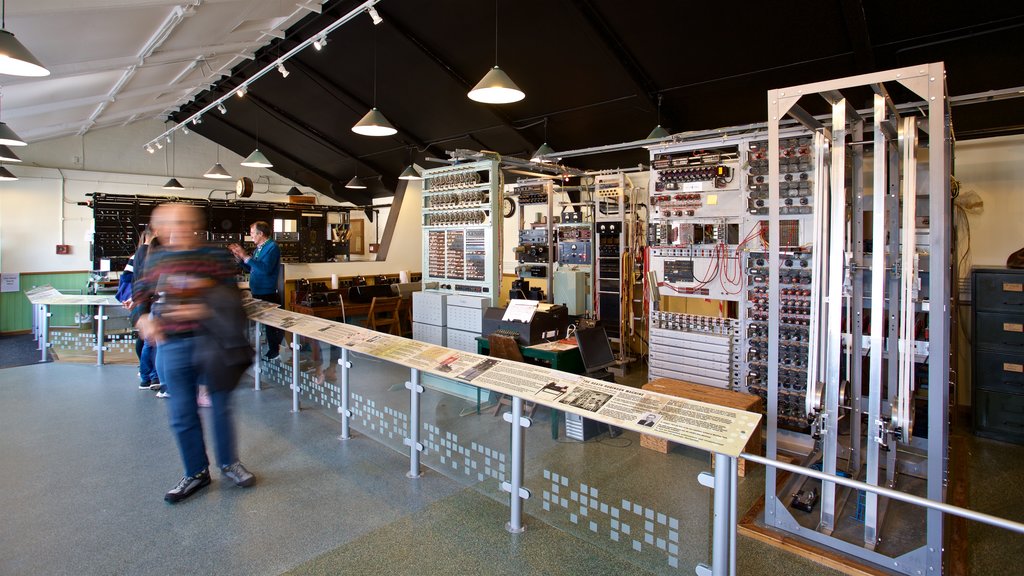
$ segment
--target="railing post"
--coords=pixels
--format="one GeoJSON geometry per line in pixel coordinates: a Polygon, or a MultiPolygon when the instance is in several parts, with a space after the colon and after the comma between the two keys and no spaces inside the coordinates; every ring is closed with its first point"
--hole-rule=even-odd
{"type": "Polygon", "coordinates": [[[349,404],[349,380],[351,364],[348,359],[350,354],[347,348],[341,348],[341,356],[338,361],[341,371],[341,403],[337,411],[341,416],[341,431],[340,440],[346,440],[351,438],[350,429],[350,418],[352,414],[349,404]]]}
{"type": "Polygon", "coordinates": [[[97,365],[101,367],[104,363],[104,353],[105,349],[103,341],[104,339],[104,324],[107,317],[104,314],[104,305],[97,305],[97,313],[94,317],[97,321],[96,337],[97,337],[96,347],[97,353],[97,365]]]}
{"type": "Polygon", "coordinates": [[[260,324],[257,320],[253,322],[254,336],[254,347],[256,351],[254,365],[254,388],[257,392],[261,390],[261,381],[262,363],[260,341],[260,324]]]}
{"type": "Polygon", "coordinates": [[[40,331],[40,343],[41,357],[40,362],[47,362],[48,349],[50,345],[48,338],[49,323],[49,319],[51,316],[49,303],[41,306],[40,321],[41,326],[40,331]]]}
{"type": "Polygon", "coordinates": [[[531,424],[531,420],[522,416],[523,410],[523,400],[517,396],[513,396],[511,411],[503,415],[504,420],[511,423],[511,482],[503,482],[501,488],[510,494],[510,520],[506,525],[506,529],[511,533],[522,533],[526,528],[522,521],[522,515],[523,501],[530,498],[530,492],[523,487],[524,467],[524,432],[531,424]]]}
{"type": "Polygon", "coordinates": [[[300,349],[299,334],[293,331],[291,344],[292,350],[292,398],[293,402],[292,412],[296,413],[300,411],[300,378],[299,355],[300,349]]]}
{"type": "Polygon", "coordinates": [[[714,488],[713,492],[714,509],[712,545],[712,561],[711,572],[713,576],[726,576],[729,572],[730,548],[730,535],[733,531],[729,525],[730,519],[730,477],[731,469],[729,456],[715,452],[714,488]]]}
{"type": "Polygon", "coordinates": [[[738,498],[738,458],[734,457],[729,458],[730,465],[729,482],[730,482],[729,503],[729,576],[736,576],[737,550],[737,528],[738,518],[737,514],[738,498]]]}
{"type": "Polygon", "coordinates": [[[403,443],[410,448],[410,467],[407,478],[417,478],[423,475],[420,469],[420,453],[423,449],[420,439],[419,429],[420,425],[420,395],[424,390],[420,383],[420,374],[418,369],[411,369],[411,380],[404,385],[410,392],[409,437],[405,439],[403,443]]]}

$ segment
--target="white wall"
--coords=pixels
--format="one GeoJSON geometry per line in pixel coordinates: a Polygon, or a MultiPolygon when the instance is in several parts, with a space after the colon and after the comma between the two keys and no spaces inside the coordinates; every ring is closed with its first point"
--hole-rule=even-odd
{"type": "Polygon", "coordinates": [[[961,181],[961,194],[972,190],[978,193],[984,201],[983,213],[977,215],[969,215],[971,251],[967,266],[978,265],[1005,266],[1007,255],[1024,247],[1024,160],[1024,135],[1010,136],[960,142],[956,144],[955,176],[961,181]]]}
{"type": "MultiPolygon", "coordinates": [[[[297,184],[268,170],[240,167],[241,158],[194,133],[175,135],[174,142],[153,154],[146,153],[142,146],[165,129],[162,123],[151,121],[90,132],[83,137],[77,136],[39,142],[15,150],[24,162],[7,166],[20,178],[16,181],[0,182],[0,272],[47,272],[91,269],[90,236],[93,224],[91,209],[77,203],[88,201],[88,193],[129,194],[169,196],[171,192],[160,188],[172,174],[188,189],[172,193],[181,197],[226,199],[234,189],[234,180],[216,181],[202,178],[202,174],[218,159],[235,178],[247,176],[255,181],[255,191],[250,200],[287,202],[286,191],[297,184]],[[70,255],[56,255],[57,243],[70,244],[70,255]]],[[[419,228],[419,187],[411,187],[399,221],[404,230],[416,229],[416,234],[395,234],[388,262],[374,263],[373,268],[387,268],[383,272],[394,273],[400,270],[419,270],[420,239],[419,228]]],[[[301,188],[306,194],[316,194],[318,204],[334,205],[338,203],[307,188],[301,188]]],[[[374,240],[374,225],[366,222],[364,244],[374,240]]],[[[382,236],[389,209],[383,208],[379,215],[382,236]]],[[[361,264],[346,263],[350,268],[361,264]]],[[[345,274],[366,274],[359,271],[345,274]]]]}

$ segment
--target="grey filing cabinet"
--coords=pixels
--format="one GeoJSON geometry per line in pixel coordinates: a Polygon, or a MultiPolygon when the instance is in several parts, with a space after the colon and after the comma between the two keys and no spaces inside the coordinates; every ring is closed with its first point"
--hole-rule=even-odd
{"type": "Polygon", "coordinates": [[[1024,443],[1024,270],[978,267],[973,270],[972,289],[973,298],[972,401],[974,430],[977,435],[1015,443],[1024,443]]]}

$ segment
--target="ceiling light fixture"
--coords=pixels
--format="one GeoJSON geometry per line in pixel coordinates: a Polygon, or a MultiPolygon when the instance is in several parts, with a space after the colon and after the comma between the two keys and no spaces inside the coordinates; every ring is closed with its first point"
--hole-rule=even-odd
{"type": "Polygon", "coordinates": [[[204,177],[214,179],[231,179],[233,178],[229,172],[225,169],[219,161],[219,153],[220,147],[218,144],[217,151],[217,161],[204,175],[204,177]]]}
{"type": "MultiPolygon", "coordinates": [[[[260,78],[277,70],[283,77],[287,77],[289,73],[283,64],[289,59],[300,53],[314,43],[319,42],[321,49],[327,44],[329,33],[360,17],[364,12],[369,13],[376,23],[382,22],[378,14],[374,17],[375,10],[369,10],[381,0],[364,0],[354,8],[296,45],[269,63],[235,87],[231,89],[212,102],[194,112],[182,121],[168,129],[148,144],[152,145],[156,139],[161,139],[177,130],[181,130],[186,134],[185,125],[190,122],[195,125],[200,123],[200,117],[231,97],[231,90],[241,98],[247,93],[247,87],[260,78]]],[[[256,57],[253,53],[243,53],[238,56],[251,60],[256,57]]]]}
{"type": "Polygon", "coordinates": [[[265,155],[259,151],[260,121],[260,117],[258,114],[256,125],[256,146],[253,152],[242,161],[240,165],[245,167],[260,168],[272,168],[273,164],[269,161],[265,155]]]}
{"type": "Polygon", "coordinates": [[[531,157],[531,162],[545,164],[553,163],[554,162],[546,157],[555,153],[554,151],[545,141],[531,157]]]}
{"type": "Polygon", "coordinates": [[[320,51],[327,45],[328,41],[325,33],[313,41],[313,46],[316,51],[320,51]]]}
{"type": "Polygon", "coordinates": [[[264,154],[260,152],[257,148],[239,164],[242,166],[257,168],[270,168],[274,165],[268,160],[264,154]]]}
{"type": "Polygon", "coordinates": [[[500,104],[516,102],[525,98],[525,94],[498,65],[498,2],[495,0],[495,65],[474,87],[467,95],[470,99],[478,102],[492,104],[500,104]]]}
{"type": "Polygon", "coordinates": [[[345,184],[345,188],[350,189],[366,189],[367,187],[366,183],[355,174],[349,182],[345,184]]]}
{"type": "Polygon", "coordinates": [[[227,113],[227,109],[223,103],[219,104],[218,103],[217,110],[223,115],[227,113]]]}
{"type": "Polygon", "coordinates": [[[554,154],[554,150],[547,144],[547,132],[548,118],[545,116],[544,123],[544,142],[534,153],[531,157],[530,161],[536,163],[545,164],[549,164],[554,162],[547,157],[554,154]]]}
{"type": "Polygon", "coordinates": [[[0,166],[0,181],[13,181],[18,180],[17,176],[10,172],[6,167],[0,166]]]}
{"type": "Polygon", "coordinates": [[[0,161],[6,162],[10,162],[19,163],[23,161],[7,146],[0,145],[0,161]]]}
{"type": "Polygon", "coordinates": [[[155,148],[151,145],[147,144],[145,148],[146,152],[150,153],[151,154],[155,153],[155,148]]]}
{"type": "Polygon", "coordinates": [[[231,179],[233,178],[230,173],[228,173],[221,163],[217,162],[204,174],[204,177],[214,179],[231,179]]]}
{"type": "Polygon", "coordinates": [[[19,76],[40,77],[50,75],[50,71],[41,64],[30,51],[15,38],[14,34],[6,30],[5,15],[5,0],[0,7],[0,74],[19,76]]]}
{"type": "Polygon", "coordinates": [[[379,25],[384,21],[374,6],[370,6],[367,8],[367,12],[372,20],[374,25],[379,25]]]}
{"type": "Polygon", "coordinates": [[[286,195],[289,196],[303,196],[304,194],[298,188],[293,186],[287,191],[286,195]]]}
{"type": "Polygon", "coordinates": [[[197,125],[201,123],[202,121],[201,117],[199,116],[194,117],[192,120],[193,125],[197,125]]]}
{"type": "Polygon", "coordinates": [[[367,136],[380,137],[393,135],[397,133],[397,130],[376,107],[377,97],[377,53],[376,30],[374,28],[373,47],[373,107],[352,127],[352,131],[358,134],[367,136]]]}
{"type": "Polygon", "coordinates": [[[662,139],[670,136],[669,132],[660,125],[660,115],[663,96],[662,94],[658,94],[657,105],[657,116],[658,122],[655,128],[651,131],[647,137],[647,139],[662,139]]]}
{"type": "Polygon", "coordinates": [[[167,138],[168,143],[171,144],[171,168],[169,174],[170,178],[162,187],[163,189],[170,190],[184,190],[185,188],[177,179],[172,176],[175,172],[175,153],[176,147],[172,142],[169,135],[167,138]]]}
{"type": "Polygon", "coordinates": [[[419,173],[416,169],[414,165],[411,164],[405,168],[405,169],[400,175],[397,179],[411,181],[423,180],[422,176],[419,173]]]}
{"type": "Polygon", "coordinates": [[[187,136],[189,133],[188,127],[182,126],[181,131],[182,129],[182,134],[187,136]]]}
{"type": "Polygon", "coordinates": [[[0,121],[0,145],[9,146],[24,146],[28,144],[19,136],[4,122],[0,121]]]}
{"type": "Polygon", "coordinates": [[[162,142],[158,141],[155,143],[155,147],[158,149],[162,149],[163,147],[163,146],[162,142]]]}
{"type": "Polygon", "coordinates": [[[186,188],[175,178],[170,178],[162,187],[162,189],[171,190],[183,190],[186,188]]]}
{"type": "Polygon", "coordinates": [[[399,180],[405,180],[410,181],[423,179],[422,177],[415,167],[413,153],[413,148],[409,147],[409,164],[398,177],[399,180]]]}

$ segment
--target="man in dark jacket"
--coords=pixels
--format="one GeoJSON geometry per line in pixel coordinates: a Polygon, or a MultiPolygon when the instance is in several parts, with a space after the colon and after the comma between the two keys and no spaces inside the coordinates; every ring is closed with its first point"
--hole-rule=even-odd
{"type": "MultiPolygon", "coordinates": [[[[278,289],[280,269],[280,249],[272,237],[273,229],[266,221],[257,221],[250,226],[250,234],[256,247],[251,256],[238,244],[229,245],[230,250],[240,262],[243,269],[249,272],[249,288],[254,298],[278,304],[283,303],[278,289]]],[[[283,337],[283,331],[277,328],[266,326],[266,334],[268,349],[265,359],[270,360],[279,357],[279,350],[283,337]]]]}

